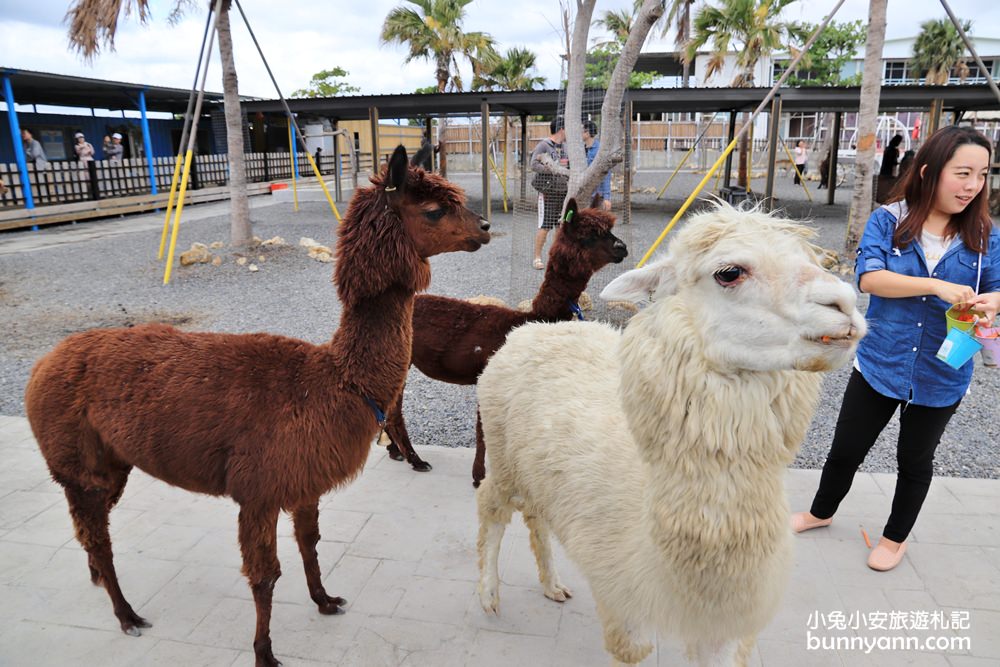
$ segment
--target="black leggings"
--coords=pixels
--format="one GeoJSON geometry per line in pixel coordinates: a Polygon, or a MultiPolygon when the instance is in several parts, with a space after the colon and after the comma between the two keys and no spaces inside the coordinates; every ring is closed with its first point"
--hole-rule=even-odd
{"type": "Polygon", "coordinates": [[[830,452],[823,469],[821,480],[810,511],[815,517],[823,519],[833,516],[852,485],[854,475],[898,406],[903,406],[900,415],[900,431],[897,447],[898,474],[891,513],[883,532],[884,537],[902,543],[910,533],[927,493],[932,477],[935,450],[948,423],[961,401],[950,406],[936,408],[911,404],[881,395],[872,388],[856,368],[852,373],[845,393],[830,452]]]}

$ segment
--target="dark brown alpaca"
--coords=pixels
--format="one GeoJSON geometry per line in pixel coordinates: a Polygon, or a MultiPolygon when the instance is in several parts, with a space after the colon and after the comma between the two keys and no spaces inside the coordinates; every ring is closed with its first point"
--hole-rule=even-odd
{"type": "Polygon", "coordinates": [[[92,582],[106,587],[123,631],[134,636],[147,624],[126,601],[117,581],[108,529],[109,512],[119,498],[133,466],[178,487],[217,496],[228,495],[240,505],[238,530],[245,574],[252,590],[257,616],[254,644],[257,665],[276,665],[269,634],[272,592],[281,571],[276,550],[276,522],[281,509],[291,514],[311,597],[323,614],[340,614],[346,601],[325,592],[317,557],[318,500],[323,493],[350,482],[361,470],[380,425],[381,409],[394,403],[403,386],[410,359],[414,293],[430,284],[429,255],[458,250],[473,251],[489,241],[489,224],[464,206],[464,193],[441,178],[407,166],[405,149],[399,147],[373,186],[356,192],[338,234],[335,280],[343,309],[340,326],[328,343],[321,345],[269,334],[184,333],[164,324],[90,331],[68,337],[37,363],[26,390],[26,411],[35,436],[55,481],[63,485],[79,541],[87,551],[92,582]]]}
{"type": "MultiPolygon", "coordinates": [[[[412,363],[426,375],[434,379],[454,384],[474,385],[490,357],[499,349],[512,329],[528,322],[553,322],[571,319],[578,310],[577,301],[593,274],[611,262],[620,263],[627,255],[626,245],[611,233],[615,219],[611,214],[592,208],[578,211],[575,200],[570,200],[567,209],[568,221],[561,224],[551,249],[544,279],[528,313],[498,306],[473,304],[468,301],[432,295],[418,295],[415,300],[413,320],[414,329],[412,363]]],[[[416,454],[410,442],[403,417],[401,392],[387,414],[386,432],[392,441],[388,454],[395,460],[407,460],[415,470],[426,471],[432,468],[416,454]]],[[[477,412],[476,453],[473,468],[473,484],[477,487],[485,475],[484,459],[485,451],[477,412]]]]}

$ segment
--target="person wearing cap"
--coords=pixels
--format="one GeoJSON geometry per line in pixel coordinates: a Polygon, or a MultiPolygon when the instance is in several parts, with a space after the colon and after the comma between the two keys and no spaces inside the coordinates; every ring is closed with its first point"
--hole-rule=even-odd
{"type": "Polygon", "coordinates": [[[111,162],[121,162],[123,157],[122,135],[116,132],[112,135],[112,139],[111,143],[104,146],[105,159],[111,162]]]}
{"type": "Polygon", "coordinates": [[[78,161],[83,162],[93,161],[95,152],[94,146],[86,141],[85,135],[81,132],[77,132],[74,136],[75,141],[74,148],[78,161]]]}

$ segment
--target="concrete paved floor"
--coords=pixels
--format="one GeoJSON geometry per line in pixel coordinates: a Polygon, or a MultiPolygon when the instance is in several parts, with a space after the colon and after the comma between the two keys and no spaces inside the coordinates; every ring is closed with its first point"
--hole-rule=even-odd
{"type": "MultiPolygon", "coordinates": [[[[524,525],[515,517],[501,552],[501,616],[487,618],[476,600],[476,511],[470,479],[471,450],[425,448],[419,453],[435,465],[432,473],[415,473],[374,447],[366,469],[356,483],[322,498],[320,560],[328,591],[351,601],[344,616],[322,617],[309,599],[290,523],[283,515],[279,527],[279,554],[284,572],[277,585],[271,626],[275,655],[287,665],[430,666],[470,665],[571,666],[608,665],[593,602],[582,576],[559,551],[563,579],[576,595],[562,606],[542,597],[524,525]]],[[[240,570],[234,502],[182,492],[135,470],[111,519],[117,569],[128,600],[153,626],[136,639],[120,633],[105,591],[89,583],[85,554],[75,540],[62,491],[50,478],[24,418],[0,418],[0,666],[177,665],[252,665],[253,602],[240,570]]],[[[936,478],[902,566],[887,574],[869,571],[859,524],[875,539],[888,512],[894,480],[888,475],[861,474],[832,527],[798,536],[796,564],[782,608],[759,639],[752,665],[948,665],[966,667],[1000,664],[1000,481],[936,478]],[[943,643],[932,650],[880,647],[906,641],[943,643]],[[875,648],[823,648],[823,643],[875,641],[875,648]]],[[[790,470],[786,484],[792,508],[805,508],[818,480],[818,471],[790,470]]],[[[663,637],[643,666],[685,664],[676,643],[663,637]]]]}

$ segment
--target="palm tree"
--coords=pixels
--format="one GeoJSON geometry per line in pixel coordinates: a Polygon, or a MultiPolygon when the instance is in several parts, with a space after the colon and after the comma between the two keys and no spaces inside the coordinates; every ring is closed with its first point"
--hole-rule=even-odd
{"type": "MultiPolygon", "coordinates": [[[[965,44],[956,28],[949,18],[927,20],[921,24],[921,30],[914,43],[911,64],[917,75],[924,74],[926,83],[930,85],[943,85],[947,83],[953,69],[957,69],[959,77],[964,80],[969,71],[965,55],[965,44]]],[[[968,33],[972,25],[970,21],[963,21],[963,30],[968,33]]]]}
{"type": "Polygon", "coordinates": [[[544,86],[545,78],[541,76],[532,76],[531,71],[536,67],[536,55],[526,48],[514,47],[507,50],[505,54],[493,63],[489,69],[483,71],[473,79],[472,90],[493,90],[522,91],[533,90],[537,86],[544,86]]]}
{"type": "Polygon", "coordinates": [[[604,11],[602,17],[594,21],[594,25],[606,29],[614,38],[610,41],[599,42],[594,45],[600,47],[616,46],[621,47],[626,41],[633,27],[635,17],[643,0],[635,0],[632,9],[608,10],[604,11]]]}
{"type": "Polygon", "coordinates": [[[870,0],[866,48],[862,76],[858,122],[858,134],[854,186],[845,242],[844,257],[853,258],[861,235],[872,208],[872,176],[875,153],[875,134],[883,73],[882,58],[886,25],[886,10],[887,0],[870,0]]]}
{"type": "Polygon", "coordinates": [[[391,10],[385,19],[380,36],[382,44],[396,43],[408,46],[409,50],[405,63],[418,58],[433,60],[436,67],[435,75],[439,92],[445,92],[450,85],[453,90],[463,91],[463,85],[458,67],[458,57],[464,57],[472,64],[475,75],[489,67],[496,56],[494,39],[486,32],[464,32],[461,25],[465,15],[465,8],[473,0],[406,0],[421,11],[407,7],[397,7],[391,10]]]}
{"type": "MultiPolygon", "coordinates": [[[[222,63],[224,99],[230,173],[231,220],[231,245],[236,246],[248,245],[253,238],[247,195],[242,118],[229,22],[230,0],[226,0],[222,6],[218,22],[219,52],[222,63]]],[[[146,23],[149,18],[149,0],[75,0],[67,12],[69,27],[68,35],[71,49],[78,51],[87,60],[93,59],[105,45],[112,51],[120,17],[136,14],[140,23],[146,23]]],[[[194,4],[192,0],[177,0],[171,15],[171,21],[176,20],[187,6],[194,4]]]]}
{"type": "MultiPolygon", "coordinates": [[[[392,9],[386,17],[379,37],[382,44],[396,43],[408,46],[409,52],[404,62],[409,62],[418,58],[434,61],[438,92],[445,93],[449,86],[454,90],[462,91],[463,85],[458,66],[458,57],[465,57],[472,65],[474,78],[490,67],[497,57],[494,40],[486,32],[463,32],[462,25],[466,7],[473,0],[405,0],[418,9],[401,6],[392,9]]],[[[439,155],[439,169],[442,175],[447,175],[445,144],[441,141],[439,155]]],[[[440,136],[444,137],[445,123],[443,116],[439,128],[440,136]]]]}
{"type": "MultiPolygon", "coordinates": [[[[669,9],[660,20],[662,27],[661,37],[669,32],[672,23],[676,29],[675,43],[683,48],[691,38],[691,18],[692,10],[695,0],[670,0],[669,9]]],[[[682,87],[687,88],[690,82],[690,67],[692,60],[687,54],[687,52],[682,50],[681,60],[682,66],[682,87]]]]}
{"type": "MultiPolygon", "coordinates": [[[[788,51],[795,55],[794,43],[803,43],[809,37],[800,24],[780,20],[780,13],[795,0],[718,0],[718,6],[706,5],[695,15],[694,34],[685,47],[685,57],[691,62],[699,49],[711,42],[712,53],[705,72],[706,79],[723,69],[727,57],[735,52],[736,72],[730,84],[733,87],[753,87],[755,83],[754,69],[763,56],[779,51],[788,51]]],[[[747,186],[747,160],[748,136],[744,134],[740,143],[738,182],[743,187],[747,186]]]]}

